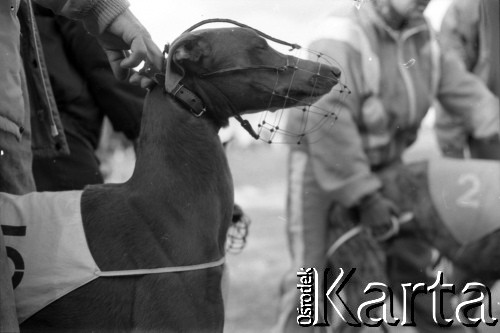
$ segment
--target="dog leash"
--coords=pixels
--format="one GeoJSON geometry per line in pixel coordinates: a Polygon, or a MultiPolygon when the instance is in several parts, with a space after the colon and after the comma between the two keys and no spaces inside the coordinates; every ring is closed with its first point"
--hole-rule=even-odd
{"type": "Polygon", "coordinates": [[[331,247],[328,249],[327,253],[327,257],[329,257],[333,255],[340,247],[351,239],[359,234],[364,231],[365,227],[358,226],[351,229],[347,232],[345,233],[333,243],[331,247]]]}
{"type": "Polygon", "coordinates": [[[406,212],[397,217],[392,215],[391,219],[392,227],[388,232],[380,236],[375,237],[376,240],[382,242],[387,240],[393,237],[399,233],[401,224],[404,224],[409,222],[413,220],[415,215],[411,212],[406,212]]]}
{"type": "Polygon", "coordinates": [[[167,267],[147,269],[126,270],[112,271],[101,271],[99,270],[95,272],[95,275],[99,277],[108,277],[125,276],[144,275],[155,274],[170,273],[174,273],[198,270],[211,268],[223,265],[225,262],[225,257],[219,258],[219,260],[207,263],[191,265],[167,267]]]}
{"type": "MultiPolygon", "coordinates": [[[[392,215],[391,220],[392,226],[390,230],[381,236],[374,238],[378,241],[383,242],[393,237],[399,233],[400,229],[400,225],[410,222],[414,219],[414,214],[411,212],[407,212],[402,214],[398,217],[392,215]]],[[[334,242],[330,247],[327,252],[328,257],[332,256],[340,247],[351,239],[358,235],[362,232],[369,229],[363,226],[356,226],[345,233],[334,242]]]]}

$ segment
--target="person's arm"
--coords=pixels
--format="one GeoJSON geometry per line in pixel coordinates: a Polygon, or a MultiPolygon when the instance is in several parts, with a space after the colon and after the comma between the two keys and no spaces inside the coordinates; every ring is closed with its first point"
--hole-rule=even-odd
{"type": "Polygon", "coordinates": [[[440,42],[444,50],[456,52],[465,65],[468,71],[472,71],[478,60],[479,40],[479,0],[453,0],[443,18],[439,34],[440,42]]]}
{"type": "Polygon", "coordinates": [[[141,62],[147,60],[155,66],[161,68],[163,59],[161,51],[152,40],[150,35],[146,29],[132,13],[128,8],[129,4],[124,0],[36,0],[39,4],[52,10],[57,14],[83,21],[88,31],[97,37],[105,52],[114,74],[118,78],[123,80],[129,78],[132,83],[139,84],[144,87],[149,86],[153,81],[136,73],[131,70],[142,63],[141,62]]]}
{"type": "Polygon", "coordinates": [[[350,95],[338,93],[339,87],[334,87],[332,91],[317,102],[316,106],[336,113],[338,118],[332,127],[322,126],[314,136],[321,139],[309,145],[314,173],[318,183],[326,192],[330,194],[333,200],[347,207],[351,207],[359,202],[361,198],[379,189],[381,185],[379,180],[370,170],[368,159],[364,152],[363,145],[357,122],[367,89],[361,67],[361,54],[357,49],[345,42],[332,39],[321,39],[312,43],[309,48],[327,55],[335,59],[342,71],[341,80],[351,91],[350,95]]]}
{"type": "MultiPolygon", "coordinates": [[[[361,31],[357,29],[352,29],[353,25],[348,21],[344,21],[344,29],[340,28],[329,30],[337,33],[336,38],[321,38],[312,43],[309,48],[315,51],[332,57],[339,66],[342,72],[341,80],[351,91],[350,95],[338,93],[339,88],[334,88],[331,93],[323,97],[316,105],[329,111],[337,113],[338,118],[332,127],[324,126],[319,129],[319,133],[314,135],[320,139],[309,145],[311,160],[316,180],[319,185],[331,198],[333,202],[339,203],[345,207],[358,208],[360,224],[371,228],[376,235],[382,234],[391,228],[391,217],[399,214],[398,208],[389,200],[379,194],[382,186],[380,179],[371,170],[369,160],[365,153],[365,149],[360,128],[360,114],[369,110],[374,111],[373,106],[383,109],[382,103],[375,103],[378,99],[378,67],[374,66],[376,55],[372,53],[368,38],[359,35],[361,31]],[[363,59],[372,59],[372,64],[363,63],[363,59]]],[[[334,25],[339,24],[336,19],[334,25]]]]}
{"type": "Polygon", "coordinates": [[[484,83],[476,76],[468,72],[463,64],[453,52],[444,52],[441,57],[441,77],[440,79],[437,98],[447,112],[462,119],[465,123],[468,131],[474,138],[486,140],[498,136],[500,132],[500,120],[499,101],[497,97],[491,93],[484,83]]]}
{"type": "Polygon", "coordinates": [[[79,71],[84,78],[95,102],[97,106],[110,120],[115,130],[124,133],[128,139],[133,140],[137,139],[139,133],[142,108],[146,92],[146,90],[130,84],[126,81],[121,81],[116,79],[113,74],[105,54],[101,47],[95,38],[86,31],[81,22],[76,21],[60,16],[56,16],[55,19],[62,36],[68,54],[79,71]]]}
{"type": "Polygon", "coordinates": [[[76,20],[80,20],[84,22],[88,31],[94,35],[100,35],[107,29],[116,18],[128,10],[129,4],[127,0],[34,0],[39,4],[44,7],[51,9],[56,14],[61,15],[76,20]]]}

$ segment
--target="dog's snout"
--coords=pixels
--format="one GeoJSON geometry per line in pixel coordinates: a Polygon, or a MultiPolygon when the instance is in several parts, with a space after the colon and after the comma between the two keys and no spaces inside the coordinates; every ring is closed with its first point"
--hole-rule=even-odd
{"type": "Polygon", "coordinates": [[[331,71],[331,72],[336,78],[340,78],[341,74],[341,70],[339,68],[333,67],[331,71]]]}
{"type": "Polygon", "coordinates": [[[319,72],[313,77],[317,79],[321,78],[329,80],[332,80],[336,82],[340,79],[341,75],[341,71],[339,68],[332,66],[327,66],[329,67],[325,67],[321,68],[319,72]]]}

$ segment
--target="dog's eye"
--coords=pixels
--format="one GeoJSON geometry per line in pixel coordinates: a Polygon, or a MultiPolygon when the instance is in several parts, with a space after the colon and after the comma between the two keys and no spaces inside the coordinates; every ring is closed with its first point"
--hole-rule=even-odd
{"type": "Polygon", "coordinates": [[[256,44],[256,47],[260,49],[267,49],[269,47],[267,41],[265,39],[259,38],[256,44]]]}

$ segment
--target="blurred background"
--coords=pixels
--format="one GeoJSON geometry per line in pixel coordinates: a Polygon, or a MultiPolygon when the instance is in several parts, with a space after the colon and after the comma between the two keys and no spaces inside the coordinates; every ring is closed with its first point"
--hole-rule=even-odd
{"type": "MultiPolygon", "coordinates": [[[[285,216],[284,212],[286,191],[286,145],[271,145],[253,139],[235,123],[225,133],[234,137],[228,148],[228,156],[234,179],[236,201],[252,219],[247,246],[241,254],[228,254],[228,264],[230,275],[230,287],[225,331],[238,333],[249,332],[269,332],[275,322],[280,280],[290,264],[285,236],[285,216]]],[[[130,0],[132,10],[149,30],[155,42],[162,48],[164,44],[171,42],[189,27],[202,20],[212,18],[229,18],[251,26],[277,38],[304,45],[315,22],[327,13],[330,1],[349,1],[359,3],[352,0],[203,0],[192,0],[176,3],[167,0],[130,0]]],[[[129,178],[133,170],[135,158],[132,146],[116,136],[108,125],[100,150],[107,182],[123,182],[129,178]]],[[[404,157],[408,160],[424,159],[438,154],[432,132],[433,114],[431,110],[422,127],[418,141],[404,157]]],[[[431,0],[426,15],[437,29],[450,0],[431,0]]]]}

